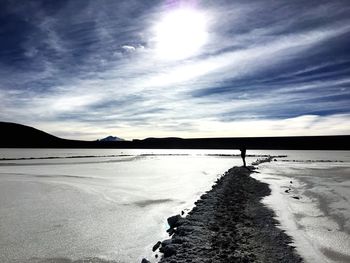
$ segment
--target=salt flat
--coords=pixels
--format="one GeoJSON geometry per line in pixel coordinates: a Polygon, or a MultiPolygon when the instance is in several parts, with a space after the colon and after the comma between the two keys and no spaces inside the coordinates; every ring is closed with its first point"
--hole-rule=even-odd
{"type": "MultiPolygon", "coordinates": [[[[211,187],[216,178],[232,166],[241,162],[238,157],[216,156],[217,151],[172,151],[168,152],[152,150],[147,151],[93,150],[56,149],[48,150],[12,150],[1,152],[0,158],[8,159],[22,158],[61,157],[65,158],[48,159],[2,160],[0,166],[0,262],[34,262],[56,258],[71,260],[95,258],[120,262],[137,262],[144,256],[150,256],[154,241],[164,237],[167,226],[166,219],[170,214],[177,213],[186,208],[191,208],[199,195],[211,187]],[[85,158],[66,158],[71,156],[90,156],[85,158]],[[215,156],[207,156],[208,152],[215,156]]],[[[221,151],[220,153],[232,154],[233,151],[221,151]]]]}
{"type": "MultiPolygon", "coordinates": [[[[241,166],[239,151],[186,150],[121,150],[37,149],[0,149],[0,262],[70,262],[76,260],[89,259],[95,262],[139,262],[143,257],[154,258],[151,249],[155,242],[166,238],[166,218],[185,209],[189,210],[201,194],[210,189],[216,179],[232,166],[241,166]]],[[[287,155],[287,158],[277,158],[275,162],[258,165],[260,173],[253,176],[257,179],[269,183],[272,190],[272,195],[264,199],[264,203],[273,208],[281,225],[294,240],[298,251],[308,262],[348,262],[350,209],[349,152],[293,151],[266,151],[248,150],[248,164],[265,155],[287,155]]]]}
{"type": "Polygon", "coordinates": [[[264,203],[275,210],[278,219],[281,223],[281,227],[294,239],[298,252],[305,258],[306,262],[350,262],[350,208],[349,204],[350,198],[350,153],[338,151],[302,151],[291,151],[287,153],[288,157],[279,159],[275,162],[260,165],[260,174],[255,174],[254,178],[270,184],[272,194],[264,199],[264,203]]]}

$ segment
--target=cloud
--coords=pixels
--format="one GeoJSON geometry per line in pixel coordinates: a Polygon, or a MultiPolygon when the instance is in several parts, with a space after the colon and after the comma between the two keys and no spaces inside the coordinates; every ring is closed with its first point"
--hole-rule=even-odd
{"type": "Polygon", "coordinates": [[[254,136],[350,133],[345,122],[349,120],[350,104],[349,78],[350,54],[348,39],[350,35],[349,18],[350,10],[345,1],[317,2],[296,1],[289,3],[270,1],[259,2],[228,1],[203,2],[197,8],[208,16],[208,41],[194,56],[178,61],[166,61],[157,59],[152,28],[172,7],[140,1],[72,1],[63,1],[56,5],[38,1],[13,5],[9,0],[0,14],[0,20],[5,19],[4,27],[6,40],[0,42],[0,119],[33,125],[60,135],[92,139],[107,131],[111,134],[127,138],[157,136],[243,136],[253,130],[254,136]]]}
{"type": "Polygon", "coordinates": [[[127,45],[123,45],[121,48],[127,52],[133,52],[137,49],[135,47],[127,45]]]}

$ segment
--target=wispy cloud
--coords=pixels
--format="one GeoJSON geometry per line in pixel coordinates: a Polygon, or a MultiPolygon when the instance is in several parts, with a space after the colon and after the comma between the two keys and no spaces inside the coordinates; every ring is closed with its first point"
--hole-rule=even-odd
{"type": "Polygon", "coordinates": [[[94,139],[110,134],[128,138],[141,138],[151,136],[179,136],[192,137],[215,136],[247,136],[333,134],[348,134],[350,130],[348,126],[350,107],[349,75],[350,57],[348,42],[350,35],[349,17],[350,9],[344,1],[325,2],[321,1],[296,1],[289,3],[270,1],[255,1],[247,3],[239,1],[202,2],[194,6],[207,17],[208,40],[195,55],[177,60],[161,60],[157,54],[153,27],[174,7],[165,4],[139,1],[65,1],[55,4],[38,1],[16,5],[8,1],[0,15],[5,31],[0,37],[9,39],[0,42],[0,99],[0,119],[32,125],[64,137],[94,139]]]}

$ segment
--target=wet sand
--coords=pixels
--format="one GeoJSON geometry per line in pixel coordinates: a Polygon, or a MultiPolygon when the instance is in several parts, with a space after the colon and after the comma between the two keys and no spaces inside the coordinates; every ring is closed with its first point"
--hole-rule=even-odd
{"type": "Polygon", "coordinates": [[[271,193],[267,184],[258,181],[249,176],[251,172],[242,167],[233,167],[223,175],[207,193],[203,194],[194,207],[185,218],[180,218],[173,226],[174,233],[170,239],[163,241],[160,247],[162,257],[160,263],[187,262],[292,262],[303,262],[291,244],[292,239],[276,226],[280,223],[274,218],[274,212],[263,205],[260,200],[271,193]]]}

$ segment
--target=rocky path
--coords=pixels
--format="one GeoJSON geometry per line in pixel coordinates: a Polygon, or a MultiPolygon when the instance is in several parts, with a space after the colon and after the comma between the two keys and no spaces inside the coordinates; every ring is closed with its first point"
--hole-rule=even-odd
{"type": "Polygon", "coordinates": [[[292,239],[276,226],[279,222],[273,218],[274,213],[259,202],[261,198],[270,194],[270,190],[267,184],[262,183],[250,177],[251,170],[241,167],[234,167],[225,173],[208,192],[202,195],[191,212],[184,218],[177,216],[167,219],[173,233],[171,238],[160,243],[154,249],[163,253],[160,263],[203,262],[277,262],[303,262],[290,245],[292,239]]]}

